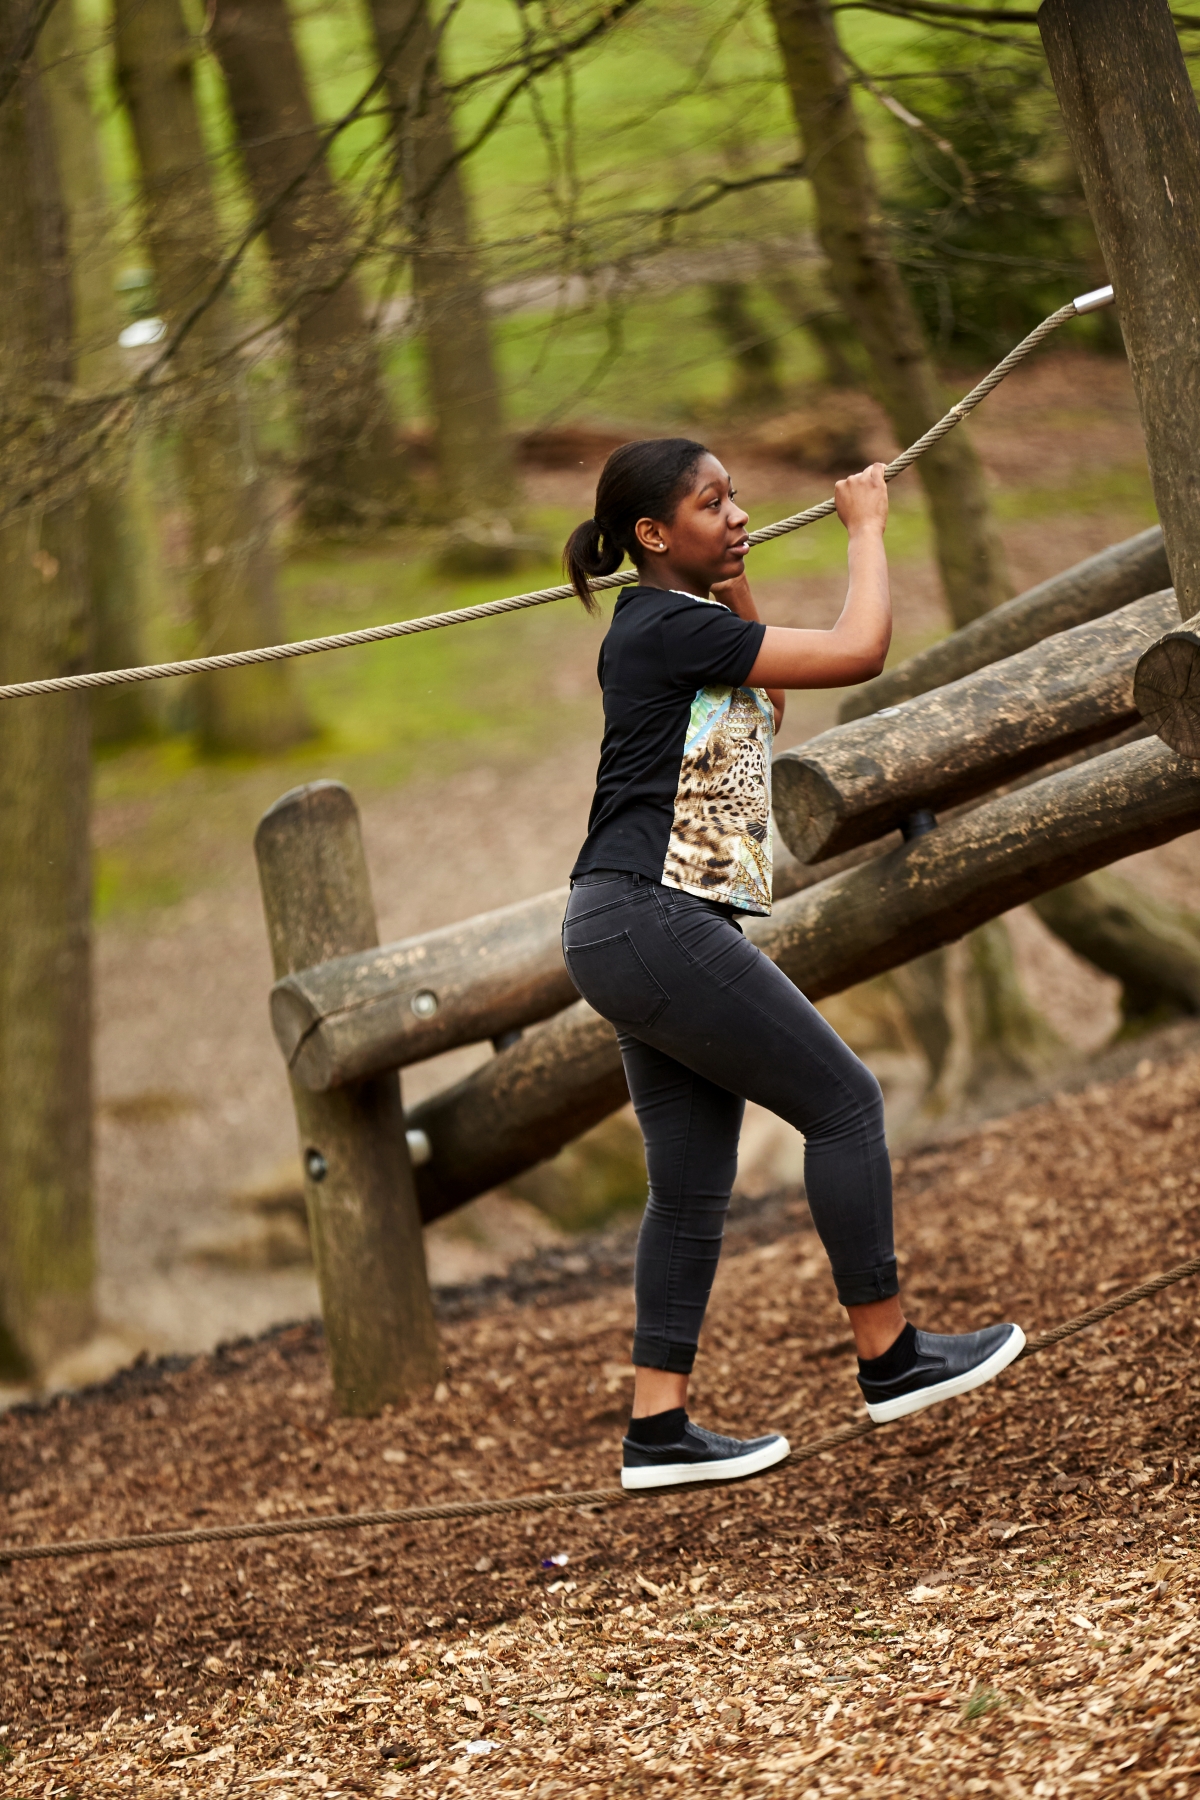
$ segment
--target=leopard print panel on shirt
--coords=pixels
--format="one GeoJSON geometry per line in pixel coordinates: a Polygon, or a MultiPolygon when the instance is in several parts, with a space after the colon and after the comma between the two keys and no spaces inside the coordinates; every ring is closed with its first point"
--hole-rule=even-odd
{"type": "Polygon", "coordinates": [[[764,689],[709,687],[700,690],[693,700],[675,799],[673,825],[662,876],[662,883],[754,913],[770,913],[772,873],[770,763],[774,734],[774,711],[764,689]]]}

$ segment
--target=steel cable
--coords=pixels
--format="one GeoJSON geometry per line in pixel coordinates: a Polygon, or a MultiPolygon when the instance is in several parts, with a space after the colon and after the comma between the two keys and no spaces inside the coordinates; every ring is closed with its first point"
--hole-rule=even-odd
{"type": "MultiPolygon", "coordinates": [[[[385,641],[573,597],[573,587],[562,584],[442,613],[300,641],[118,670],[91,671],[0,686],[0,701],[88,689],[95,689],[237,668],[385,641]]],[[[1112,302],[1111,287],[1074,299],[1047,317],[929,431],[885,467],[885,480],[892,481],[955,427],[1058,327],[1071,318],[1112,302]]],[[[750,545],[764,543],[802,528],[833,513],[837,503],[833,497],[749,534],[750,545]]],[[[591,580],[593,592],[630,584],[631,574],[626,571],[591,580]]]]}
{"type": "MultiPolygon", "coordinates": [[[[572,1509],[606,1505],[684,1491],[712,1491],[712,1483],[633,1494],[617,1486],[490,1499],[451,1501],[411,1507],[277,1520],[245,1521],[222,1525],[161,1531],[125,1536],[22,1545],[0,1545],[0,1566],[32,1561],[319,1533],[323,1532],[572,1509]]],[[[1068,1338],[1200,1272],[1199,1256],[1030,1339],[1018,1361],[1053,1347],[1068,1338]]],[[[769,1473],[810,1460],[884,1428],[867,1419],[853,1421],[794,1449],[769,1473]]]]}

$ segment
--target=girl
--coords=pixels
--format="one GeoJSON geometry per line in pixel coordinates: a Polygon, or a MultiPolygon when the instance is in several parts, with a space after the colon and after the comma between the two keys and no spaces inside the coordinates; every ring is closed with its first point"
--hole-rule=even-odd
{"type": "Polygon", "coordinates": [[[837,512],[848,532],[849,586],[842,614],[830,631],[765,627],[744,576],[748,519],[720,462],[698,442],[668,438],[624,445],[609,457],[598,483],[595,516],[573,531],[563,556],[570,580],[587,610],[598,611],[587,578],[614,572],[628,554],[638,582],[622,590],[598,660],[606,723],[587,838],[574,867],[564,930],[565,963],[580,994],[617,1028],[628,1084],[645,1143],[650,1193],[636,1252],[635,1400],[624,1446],[622,1485],[641,1489],[752,1476],[785,1458],[790,1445],[777,1433],[745,1440],[717,1435],[688,1421],[687,1385],[720,1250],[746,1098],[766,1106],[804,1133],[806,1195],[857,1344],[860,1386],[873,1421],[891,1421],[983,1384],[1020,1355],[1025,1334],[1011,1323],[953,1337],[916,1331],[901,1312],[892,1231],[891,1177],[879,1084],[794,985],[741,934],[740,913],[767,914],[771,906],[770,751],[787,689],[841,686],[874,677],[883,666],[892,631],[884,535],[888,504],[881,463],[836,484],[837,512]]]}

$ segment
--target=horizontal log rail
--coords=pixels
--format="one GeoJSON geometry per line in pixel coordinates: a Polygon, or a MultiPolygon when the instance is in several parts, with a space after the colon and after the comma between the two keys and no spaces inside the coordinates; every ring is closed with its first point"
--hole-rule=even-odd
{"type": "Polygon", "coordinates": [[[561,954],[561,925],[569,889],[565,887],[421,936],[331,960],[283,978],[272,988],[270,1007],[274,1031],[293,1077],[308,1090],[323,1091],[384,1069],[402,1067],[464,1044],[497,1038],[553,1016],[577,998],[561,954]]]}
{"type": "MultiPolygon", "coordinates": [[[[1200,766],[1180,757],[1154,737],[1113,749],[978,806],[937,829],[783,900],[769,919],[749,921],[746,932],[812,1000],[828,996],[945,943],[1029,899],[1127,855],[1165,842],[1200,825],[1200,766]]],[[[426,1133],[432,1156],[415,1174],[422,1217],[429,1222],[546,1158],[625,1102],[626,1091],[614,1029],[580,1001],[457,1084],[412,1109],[407,1124],[426,1133]]]]}
{"type": "Polygon", "coordinates": [[[943,812],[1075,750],[1119,734],[1140,718],[1134,697],[1134,674],[1148,643],[1179,619],[1173,590],[1167,590],[1059,634],[949,684],[868,717],[835,727],[778,756],[772,769],[775,822],[793,854],[807,864],[847,851],[890,831],[920,811],[943,812]]]}
{"type": "Polygon", "coordinates": [[[1172,582],[1160,526],[1154,526],[1085,560],[998,607],[878,677],[853,689],[842,701],[838,718],[843,722],[858,719],[941,686],[1026,649],[1050,636],[1112,612],[1139,598],[1165,590],[1172,582]]]}

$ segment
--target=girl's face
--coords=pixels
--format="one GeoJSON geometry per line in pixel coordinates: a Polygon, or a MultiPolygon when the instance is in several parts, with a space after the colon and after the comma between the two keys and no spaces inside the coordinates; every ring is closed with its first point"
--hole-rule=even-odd
{"type": "Polygon", "coordinates": [[[715,457],[706,453],[697,466],[690,491],[680,501],[670,522],[642,518],[634,528],[643,553],[639,569],[647,584],[663,587],[677,587],[706,596],[714,584],[734,579],[744,573],[744,559],[750,548],[746,532],[748,515],[736,502],[729,474],[715,457]]]}

